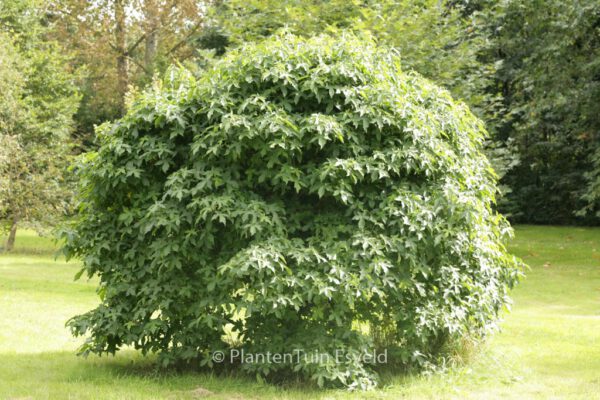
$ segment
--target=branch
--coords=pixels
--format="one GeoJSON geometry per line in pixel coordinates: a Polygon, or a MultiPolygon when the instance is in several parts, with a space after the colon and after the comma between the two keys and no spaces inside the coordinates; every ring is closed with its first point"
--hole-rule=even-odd
{"type": "Polygon", "coordinates": [[[120,49],[115,45],[111,42],[109,41],[108,43],[111,48],[118,53],[121,54],[123,53],[121,49],[120,49]]]}
{"type": "MultiPolygon", "coordinates": [[[[129,57],[130,55],[141,42],[146,38],[146,34],[143,34],[140,38],[127,49],[123,49],[123,50],[120,49],[115,45],[111,42],[108,42],[109,46],[114,50],[120,54],[129,57]]],[[[151,33],[158,31],[158,27],[157,29],[154,29],[151,33]]]]}
{"type": "MultiPolygon", "coordinates": [[[[146,37],[146,33],[144,33],[135,43],[128,48],[125,55],[129,55],[145,38],[146,37]]],[[[158,29],[156,29],[149,33],[152,33],[154,32],[158,29]]]]}
{"type": "Polygon", "coordinates": [[[139,62],[129,55],[126,55],[126,57],[130,60],[136,65],[142,69],[147,75],[150,75],[149,71],[141,64],[139,62]]]}
{"type": "Polygon", "coordinates": [[[198,22],[187,35],[168,51],[167,54],[168,55],[172,54],[175,51],[185,43],[202,25],[203,20],[201,18],[198,22]]]}

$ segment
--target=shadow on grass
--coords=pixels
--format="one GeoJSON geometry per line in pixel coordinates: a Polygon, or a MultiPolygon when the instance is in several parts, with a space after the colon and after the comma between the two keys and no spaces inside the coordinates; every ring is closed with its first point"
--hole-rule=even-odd
{"type": "MultiPolygon", "coordinates": [[[[132,350],[125,350],[114,356],[103,357],[91,356],[87,358],[79,357],[72,352],[12,353],[0,353],[0,398],[22,398],[131,399],[182,399],[208,397],[215,399],[306,399],[331,398],[340,396],[362,398],[361,392],[350,393],[344,389],[324,389],[311,382],[294,375],[283,376],[265,381],[260,381],[238,369],[230,367],[211,370],[187,367],[171,368],[159,368],[155,356],[144,357],[132,350]]],[[[413,375],[396,371],[381,371],[382,387],[391,381],[401,382],[413,375]]]]}

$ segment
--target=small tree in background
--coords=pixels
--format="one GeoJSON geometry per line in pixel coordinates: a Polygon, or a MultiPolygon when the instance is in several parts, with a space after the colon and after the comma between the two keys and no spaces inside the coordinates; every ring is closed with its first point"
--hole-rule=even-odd
{"type": "Polygon", "coordinates": [[[85,155],[78,166],[80,215],[66,233],[66,256],[82,258],[86,275],[99,277],[100,306],[67,322],[75,335],[88,335],[82,353],[112,353],[129,344],[145,353],[157,351],[164,366],[181,360],[212,366],[211,351],[241,349],[248,353],[317,353],[328,357],[305,357],[282,363],[243,363],[241,368],[263,376],[284,370],[293,370],[318,381],[368,389],[378,382],[374,370],[360,355],[387,348],[390,362],[418,365],[434,360],[435,355],[457,340],[484,337],[493,327],[520,273],[520,262],[506,252],[503,242],[511,230],[504,218],[493,210],[497,179],[482,151],[485,129],[463,104],[454,102],[448,93],[418,75],[402,73],[397,56],[355,36],[302,38],[284,34],[233,52],[197,80],[184,71],[171,71],[164,85],[141,96],[121,121],[101,127],[99,151],[85,155]]]}
{"type": "Polygon", "coordinates": [[[73,71],[66,70],[67,58],[55,42],[47,41],[45,35],[47,28],[38,9],[18,8],[18,3],[0,3],[0,114],[0,233],[8,232],[5,250],[12,250],[18,225],[24,223],[39,228],[53,224],[62,215],[72,196],[66,184],[65,176],[70,150],[70,133],[72,126],[72,117],[76,111],[79,100],[73,81],[73,71]]]}

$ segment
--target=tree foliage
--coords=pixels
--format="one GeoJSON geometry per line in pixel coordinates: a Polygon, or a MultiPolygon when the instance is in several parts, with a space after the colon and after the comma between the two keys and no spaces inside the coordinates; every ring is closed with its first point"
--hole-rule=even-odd
{"type": "Polygon", "coordinates": [[[563,1],[553,0],[520,1],[458,0],[393,1],[389,0],[357,1],[299,1],[227,0],[213,15],[229,34],[232,43],[257,40],[284,26],[299,34],[309,36],[322,31],[342,29],[370,32],[378,41],[398,48],[405,69],[413,69],[446,88],[469,105],[475,114],[484,120],[491,134],[488,156],[493,158],[499,152],[517,151],[501,168],[511,167],[502,179],[507,195],[498,206],[515,221],[534,223],[599,223],[591,211],[600,209],[597,177],[600,173],[593,155],[597,148],[600,128],[596,111],[599,96],[598,59],[600,30],[598,2],[594,0],[563,1]],[[587,214],[586,218],[575,217],[587,214]]]}
{"type": "Polygon", "coordinates": [[[112,120],[122,116],[126,107],[126,95],[129,90],[149,84],[155,74],[162,74],[171,63],[184,61],[199,55],[195,42],[203,28],[203,10],[212,1],[180,0],[171,1],[159,0],[100,0],[91,2],[86,0],[59,0],[47,4],[43,9],[51,15],[54,24],[53,35],[74,53],[73,65],[84,68],[85,73],[79,83],[83,95],[82,104],[76,116],[78,135],[84,138],[87,146],[92,144],[94,127],[107,120],[112,120]]]}
{"type": "Polygon", "coordinates": [[[69,147],[72,121],[79,99],[74,85],[73,71],[68,69],[68,56],[63,53],[57,43],[47,39],[46,16],[35,7],[35,1],[0,2],[0,89],[2,93],[0,100],[0,208],[1,228],[10,230],[6,249],[12,248],[17,224],[21,222],[33,224],[50,223],[63,214],[70,197],[65,181],[65,173],[70,151],[69,147]]]}
{"type": "Polygon", "coordinates": [[[461,3],[453,4],[436,0],[367,0],[337,0],[324,2],[316,0],[290,0],[286,1],[270,0],[229,0],[217,4],[212,10],[213,23],[221,27],[233,45],[259,41],[283,28],[295,34],[309,37],[325,31],[334,32],[341,30],[357,32],[369,32],[379,43],[397,48],[405,69],[412,69],[448,88],[456,95],[463,98],[472,98],[472,103],[480,103],[476,96],[482,96],[475,89],[481,89],[481,84],[476,81],[484,76],[476,72],[481,66],[477,57],[485,39],[474,33],[478,22],[465,13],[461,3]]]}
{"type": "MultiPolygon", "coordinates": [[[[328,1],[306,0],[101,0],[97,1],[63,0],[44,2],[37,0],[12,0],[1,4],[3,29],[17,32],[21,44],[35,37],[54,42],[55,51],[70,55],[61,61],[69,75],[77,70],[85,72],[71,75],[83,97],[75,117],[75,130],[84,147],[95,147],[94,126],[122,115],[132,94],[151,82],[155,74],[162,74],[171,63],[183,63],[200,74],[213,57],[211,51],[218,57],[244,43],[260,41],[284,27],[295,34],[307,37],[324,32],[368,32],[377,43],[393,47],[399,52],[405,70],[413,69],[451,92],[454,97],[466,102],[474,113],[485,122],[490,135],[485,151],[505,173],[501,181],[505,194],[499,201],[498,208],[513,221],[537,223],[599,223],[597,212],[600,208],[598,140],[600,127],[596,106],[600,98],[598,65],[600,13],[596,0],[559,1],[553,0],[518,1],[462,0],[334,0],[328,1]]],[[[45,102],[44,107],[54,103],[61,110],[60,102],[45,102]]]]}
{"type": "Polygon", "coordinates": [[[291,369],[318,381],[368,388],[378,381],[372,367],[359,356],[365,352],[386,348],[392,361],[413,366],[428,361],[446,345],[466,336],[478,338],[494,328],[499,312],[508,301],[507,292],[519,278],[520,263],[506,252],[503,241],[510,232],[509,224],[493,208],[497,178],[482,151],[484,125],[450,95],[417,74],[401,72],[398,55],[350,35],[304,39],[286,34],[232,52],[197,80],[183,70],[171,70],[163,85],[142,95],[123,119],[101,128],[99,151],[85,155],[78,166],[80,214],[66,235],[66,255],[84,260],[83,274],[100,276],[100,306],[68,322],[75,335],[87,335],[83,353],[113,353],[128,344],[147,353],[158,352],[164,364],[182,360],[212,365],[211,351],[240,349],[250,353],[287,353],[298,350],[308,354],[327,354],[332,358],[300,359],[298,363],[244,363],[241,368],[262,376],[291,369]]]}
{"type": "Polygon", "coordinates": [[[502,208],[516,221],[531,223],[598,223],[591,215],[586,218],[576,218],[576,214],[585,204],[584,194],[586,186],[585,176],[594,170],[591,157],[598,144],[600,120],[596,111],[600,95],[600,5],[595,0],[581,0],[569,2],[554,0],[540,0],[525,2],[512,0],[500,2],[477,1],[479,9],[477,13],[482,34],[490,39],[480,54],[483,60],[496,66],[491,82],[484,90],[495,95],[501,100],[495,112],[487,111],[484,117],[495,138],[501,141],[513,139],[521,162],[505,175],[504,181],[512,190],[502,208]]]}
{"type": "MultiPolygon", "coordinates": [[[[309,37],[323,31],[334,32],[340,31],[367,32],[380,44],[390,46],[399,51],[404,70],[414,70],[438,84],[450,90],[454,97],[465,101],[476,115],[485,121],[491,134],[485,144],[485,152],[502,177],[521,162],[514,139],[496,135],[497,126],[503,122],[505,107],[502,94],[496,84],[498,63],[492,50],[494,43],[492,26],[496,23],[497,13],[490,11],[491,6],[474,2],[426,0],[422,1],[403,0],[337,1],[303,1],[227,0],[212,9],[212,23],[220,26],[232,45],[261,40],[283,27],[296,34],[309,37]]],[[[499,205],[505,210],[514,212],[514,207],[505,207],[506,202],[501,195],[499,205]]],[[[503,183],[502,188],[503,195],[511,192],[511,187],[503,183]]]]}

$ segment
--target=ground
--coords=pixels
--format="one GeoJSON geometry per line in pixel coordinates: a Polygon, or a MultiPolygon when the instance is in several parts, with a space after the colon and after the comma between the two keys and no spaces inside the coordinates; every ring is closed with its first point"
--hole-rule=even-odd
{"type": "Polygon", "coordinates": [[[19,233],[15,253],[0,255],[0,399],[7,399],[270,399],[395,399],[399,398],[546,399],[600,399],[600,228],[518,226],[510,248],[530,266],[527,277],[513,293],[514,303],[512,312],[505,314],[501,332],[476,351],[464,366],[428,376],[388,376],[379,390],[365,393],[352,393],[342,390],[320,390],[310,385],[293,383],[280,387],[237,376],[217,376],[207,373],[173,373],[157,372],[150,359],[143,359],[131,350],[112,358],[76,357],[74,352],[81,340],[72,339],[63,324],[69,317],[92,308],[97,302],[93,281],[72,281],[79,265],[54,259],[52,242],[27,231],[19,233]]]}

